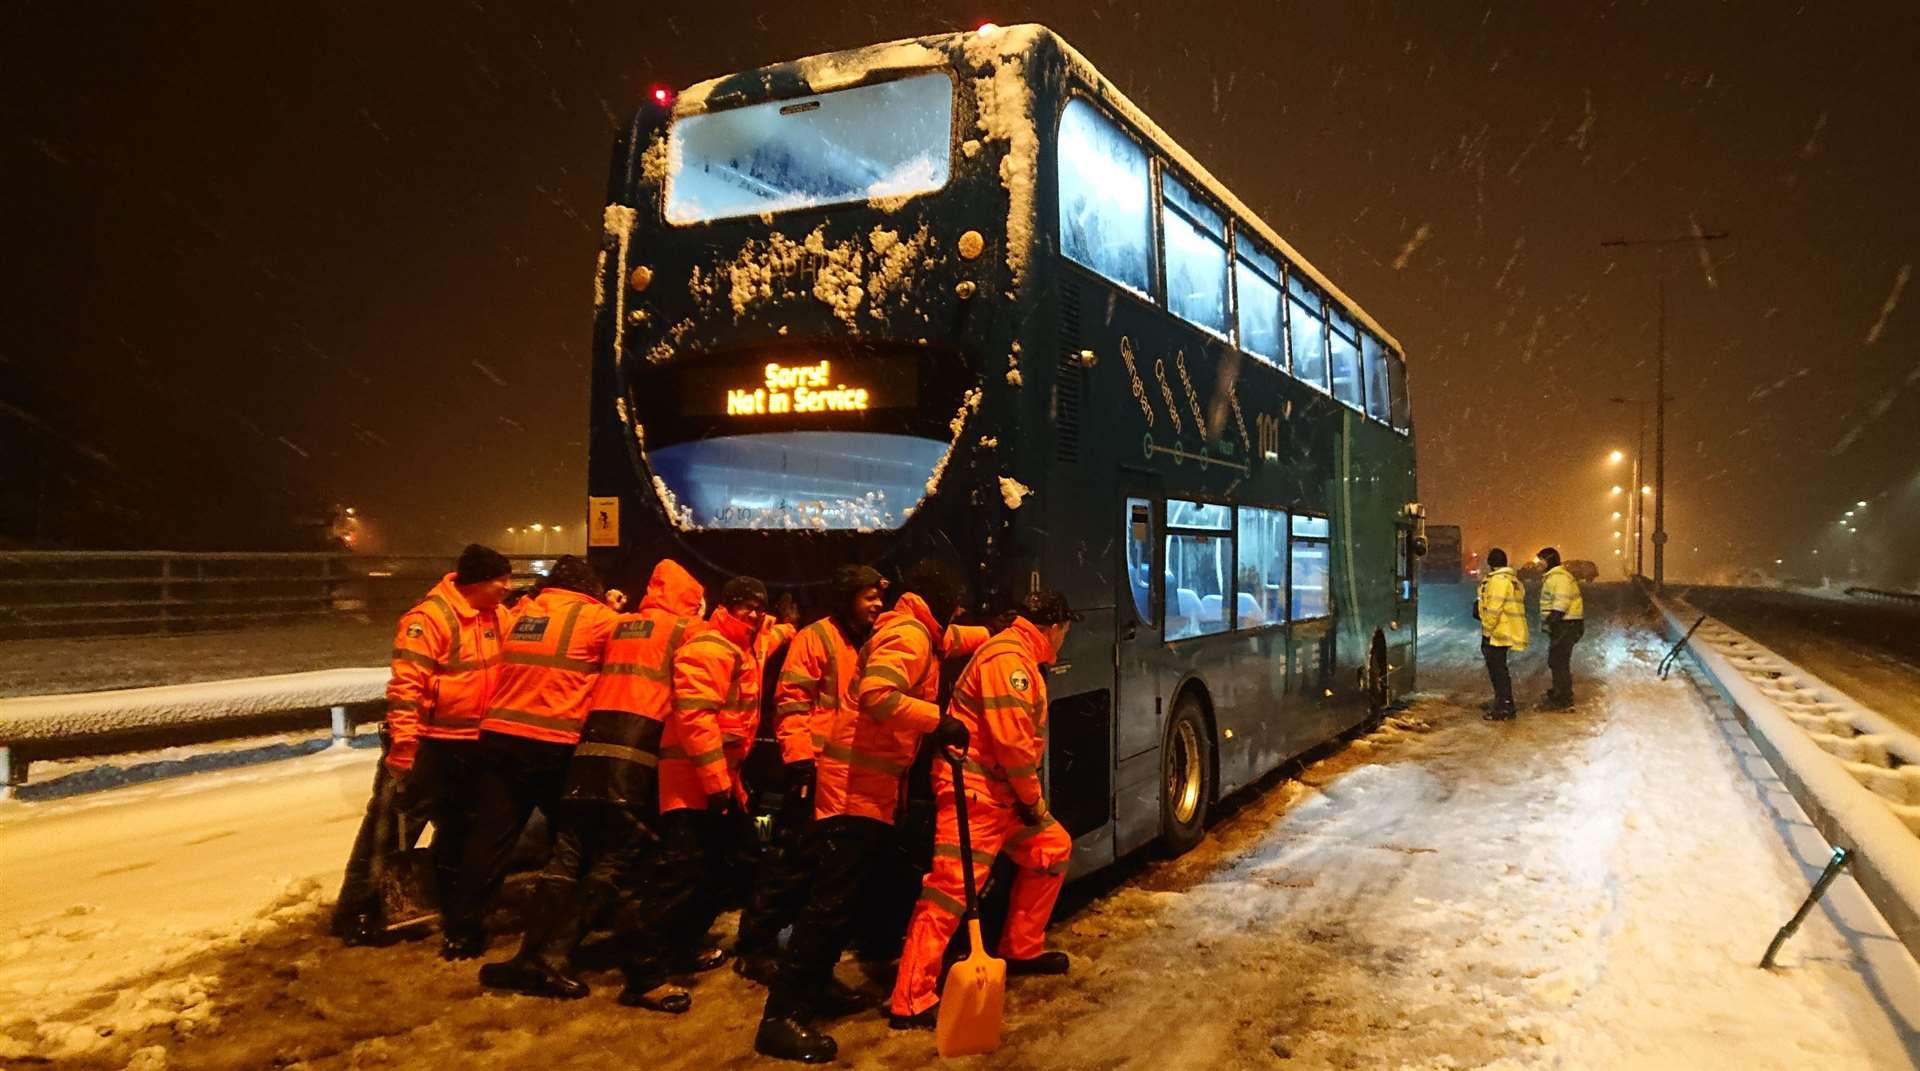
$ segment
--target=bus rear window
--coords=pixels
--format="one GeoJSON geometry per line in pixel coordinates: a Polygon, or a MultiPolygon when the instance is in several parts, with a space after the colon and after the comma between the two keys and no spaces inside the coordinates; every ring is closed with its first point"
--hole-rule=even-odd
{"type": "Polygon", "coordinates": [[[953,93],[949,76],[935,72],[803,98],[774,101],[677,119],[670,132],[670,170],[665,211],[670,223],[685,224],[924,193],[942,188],[949,181],[953,93]]]}
{"type": "Polygon", "coordinates": [[[657,476],[674,495],[685,519],[696,527],[735,529],[876,530],[899,528],[927,491],[927,484],[949,447],[947,442],[907,435],[854,432],[776,432],[701,439],[652,449],[648,459],[657,476]]]}

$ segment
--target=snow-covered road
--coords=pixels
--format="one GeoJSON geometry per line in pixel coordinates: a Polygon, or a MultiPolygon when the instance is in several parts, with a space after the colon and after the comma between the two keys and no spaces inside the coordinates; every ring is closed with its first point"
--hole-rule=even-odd
{"type": "MultiPolygon", "coordinates": [[[[1683,681],[1653,678],[1661,648],[1617,591],[1591,593],[1594,623],[1577,665],[1587,681],[1578,710],[1489,725],[1476,716],[1485,687],[1460,593],[1430,588],[1422,635],[1422,695],[1386,726],[1288,780],[1247,795],[1201,847],[1176,862],[1131,862],[1113,879],[1074,889],[1053,938],[1077,960],[1070,978],[1015,981],[1003,1051],[961,1065],[1000,1068],[1901,1068],[1920,1062],[1920,973],[1844,879],[1768,974],[1752,964],[1803,895],[1824,852],[1745,738],[1683,681]]],[[[430,943],[346,951],[319,935],[312,876],[329,895],[366,788],[368,756],[356,752],[75,801],[0,809],[7,890],[0,917],[0,1032],[19,1052],[66,1053],[65,1066],[120,1069],[144,1046],[143,1066],[226,1068],[763,1066],[748,1051],[760,993],[730,972],[700,978],[693,1013],[674,1021],[622,1009],[611,1001],[616,976],[592,973],[596,995],[570,1006],[482,994],[471,966],[442,964],[430,943]],[[87,997],[88,956],[131,967],[116,949],[171,926],[188,932],[227,926],[235,939],[220,947],[153,949],[152,967],[119,992],[87,997]],[[48,1017],[38,1032],[19,1006],[48,1017]]],[[[870,1015],[838,1025],[846,1064],[877,1069],[932,1061],[931,1036],[895,1034],[870,1015]]],[[[1520,660],[1522,696],[1545,690],[1538,650],[1520,660]]]]}
{"type": "Polygon", "coordinates": [[[1854,699],[1915,733],[1920,733],[1920,607],[1896,602],[1881,602],[1838,596],[1753,588],[1691,587],[1682,594],[1696,606],[1813,673],[1854,699]]]}

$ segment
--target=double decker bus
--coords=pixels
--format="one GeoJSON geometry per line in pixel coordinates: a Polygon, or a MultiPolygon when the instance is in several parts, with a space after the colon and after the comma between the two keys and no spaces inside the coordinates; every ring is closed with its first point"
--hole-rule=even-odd
{"type": "Polygon", "coordinates": [[[658,559],[671,555],[710,582],[742,572],[797,591],[815,608],[835,565],[863,561],[894,575],[931,556],[959,568],[982,609],[1046,585],[1086,612],[1051,671],[1046,775],[1052,811],[1075,836],[1077,874],[1158,840],[1176,852],[1195,844],[1217,799],[1374,716],[1414,683],[1418,507],[1403,350],[1392,336],[1281,239],[1058,36],[1037,25],[926,37],[823,55],[654,93],[615,140],[596,288],[588,529],[591,558],[616,585],[635,590],[658,559]]]}

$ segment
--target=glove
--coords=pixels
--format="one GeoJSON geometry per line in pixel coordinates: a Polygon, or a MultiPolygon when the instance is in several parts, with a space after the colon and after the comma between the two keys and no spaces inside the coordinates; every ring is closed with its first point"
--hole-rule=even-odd
{"type": "Polygon", "coordinates": [[[969,733],[964,723],[949,714],[942,714],[936,727],[931,734],[936,744],[945,747],[964,752],[969,744],[969,733]]]}
{"type": "Polygon", "coordinates": [[[812,796],[816,780],[816,764],[812,759],[786,763],[787,787],[791,795],[802,798],[808,798],[812,796]]]}
{"type": "Polygon", "coordinates": [[[1036,827],[1045,823],[1049,817],[1045,802],[1041,799],[1032,804],[1028,804],[1016,802],[1015,809],[1024,824],[1029,827],[1036,827]]]}

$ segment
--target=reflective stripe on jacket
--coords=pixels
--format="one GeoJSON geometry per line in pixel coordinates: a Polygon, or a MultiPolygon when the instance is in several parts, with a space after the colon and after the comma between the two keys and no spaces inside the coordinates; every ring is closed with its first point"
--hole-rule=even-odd
{"type": "Polygon", "coordinates": [[[398,769],[409,769],[420,738],[475,740],[498,680],[502,639],[512,619],[503,607],[482,613],[474,609],[454,584],[454,574],[446,574],[423,601],[401,617],[396,630],[387,696],[387,724],[391,741],[387,762],[398,769]]]}
{"type": "Polygon", "coordinates": [[[587,719],[567,774],[566,799],[609,802],[650,812],[658,802],[658,769],[666,722],[671,712],[672,659],[687,635],[698,626],[703,589],[679,564],[667,558],[656,566],[637,612],[620,616],[607,645],[601,672],[589,697],[587,719]]]}
{"type": "Polygon", "coordinates": [[[1561,612],[1565,620],[1582,620],[1584,616],[1584,601],[1580,586],[1575,578],[1562,566],[1555,566],[1544,575],[1541,589],[1540,608],[1543,621],[1548,613],[1561,612]]]}
{"type": "Polygon", "coordinates": [[[673,658],[672,704],[661,746],[659,810],[704,809],[711,795],[729,793],[744,801],[737,771],[750,749],[759,718],[760,666],[753,652],[756,639],[737,618],[721,607],[690,633],[673,658]]]}
{"type": "MultiPolygon", "coordinates": [[[[949,713],[968,727],[970,738],[964,778],[969,795],[1009,806],[1017,803],[1045,813],[1039,770],[1044,755],[1048,697],[1043,665],[1055,657],[1045,633],[1023,618],[1016,618],[1011,626],[982,645],[956,681],[948,707],[949,713]]],[[[935,788],[951,787],[951,772],[943,761],[934,763],[935,788]]]]}
{"type": "Polygon", "coordinates": [[[588,708],[588,703],[608,642],[621,615],[589,595],[551,587],[541,592],[530,604],[524,603],[504,642],[499,683],[482,729],[540,741],[572,745],[578,742],[588,708]]]}
{"type": "Polygon", "coordinates": [[[941,630],[923,599],[911,592],[903,594],[894,608],[881,615],[860,654],[851,705],[841,707],[833,720],[831,730],[816,746],[816,817],[851,815],[893,822],[904,778],[923,736],[939,723],[938,697],[941,658],[969,655],[988,639],[987,628],[955,625],[941,630]]]}
{"type": "Polygon", "coordinates": [[[1482,581],[1478,590],[1478,607],[1484,642],[1491,646],[1511,648],[1516,651],[1524,651],[1528,643],[1528,628],[1525,612],[1525,593],[1524,588],[1511,566],[1492,570],[1482,581]]]}
{"type": "Polygon", "coordinates": [[[838,711],[855,706],[854,688],[859,662],[859,650],[849,643],[832,617],[822,618],[799,632],[790,643],[775,689],[776,734],[784,763],[816,760],[818,750],[828,743],[838,711]]]}

